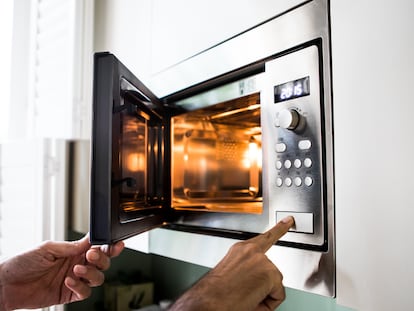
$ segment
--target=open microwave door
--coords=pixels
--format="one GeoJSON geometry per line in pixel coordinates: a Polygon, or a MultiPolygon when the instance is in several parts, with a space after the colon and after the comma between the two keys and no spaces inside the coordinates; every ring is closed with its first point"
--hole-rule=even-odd
{"type": "Polygon", "coordinates": [[[169,208],[165,203],[166,184],[163,174],[167,171],[165,167],[165,141],[166,125],[162,116],[162,106],[160,101],[113,55],[109,53],[96,53],[94,59],[93,112],[92,147],[91,180],[91,202],[90,235],[91,242],[95,244],[112,243],[162,225],[166,218],[169,208]]]}

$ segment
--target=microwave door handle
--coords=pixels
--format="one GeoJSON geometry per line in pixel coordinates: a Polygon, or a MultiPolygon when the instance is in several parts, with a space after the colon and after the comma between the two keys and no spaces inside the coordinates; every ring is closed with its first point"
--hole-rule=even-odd
{"type": "Polygon", "coordinates": [[[142,93],[138,91],[134,90],[121,90],[121,93],[124,98],[130,98],[133,102],[133,104],[139,108],[140,104],[147,109],[153,114],[157,117],[161,119],[162,118],[156,110],[157,106],[147,97],[142,93]]]}
{"type": "Polygon", "coordinates": [[[121,95],[125,97],[131,97],[131,98],[140,102],[146,105],[146,106],[151,105],[151,100],[146,96],[142,93],[136,90],[122,90],[121,88],[121,95]]]}
{"type": "Polygon", "coordinates": [[[155,107],[155,105],[153,104],[151,99],[141,91],[136,86],[126,79],[122,78],[120,82],[120,92],[122,97],[129,97],[135,102],[137,101],[141,103],[151,109],[155,107]]]}

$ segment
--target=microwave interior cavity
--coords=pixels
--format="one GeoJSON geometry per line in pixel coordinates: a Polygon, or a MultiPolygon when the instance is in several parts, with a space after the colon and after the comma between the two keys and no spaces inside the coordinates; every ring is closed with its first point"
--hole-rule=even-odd
{"type": "Polygon", "coordinates": [[[260,93],[255,93],[172,117],[172,207],[178,209],[190,209],[215,212],[262,213],[262,140],[260,118],[260,93]]]}

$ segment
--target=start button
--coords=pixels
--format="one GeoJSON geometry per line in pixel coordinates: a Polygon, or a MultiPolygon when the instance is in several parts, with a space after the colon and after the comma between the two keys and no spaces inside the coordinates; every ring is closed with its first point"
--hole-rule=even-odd
{"type": "Polygon", "coordinates": [[[289,230],[290,232],[305,233],[313,234],[314,232],[314,220],[313,213],[301,212],[276,211],[276,222],[278,222],[284,218],[288,216],[290,216],[294,217],[295,223],[293,227],[289,230]]]}

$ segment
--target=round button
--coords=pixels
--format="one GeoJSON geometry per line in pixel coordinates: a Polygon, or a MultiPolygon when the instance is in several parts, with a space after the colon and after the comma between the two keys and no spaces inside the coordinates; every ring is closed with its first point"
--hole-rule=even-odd
{"type": "Polygon", "coordinates": [[[299,177],[295,177],[294,181],[295,185],[299,187],[300,186],[302,185],[302,179],[299,177]]]}
{"type": "Polygon", "coordinates": [[[282,162],[278,160],[277,162],[276,160],[276,169],[280,170],[282,167],[282,162]]]}
{"type": "Polygon", "coordinates": [[[283,182],[282,178],[278,177],[276,180],[276,184],[278,188],[279,187],[282,186],[283,182]]]}
{"type": "Polygon", "coordinates": [[[288,177],[286,178],[285,179],[285,185],[289,187],[292,185],[292,179],[288,177]]]}
{"type": "Polygon", "coordinates": [[[309,158],[305,158],[304,161],[304,165],[306,168],[310,168],[312,165],[312,160],[309,158]]]}
{"type": "Polygon", "coordinates": [[[276,126],[279,127],[292,130],[296,128],[299,123],[300,117],[299,113],[296,110],[292,109],[282,109],[277,115],[275,123],[276,126]]]}
{"type": "Polygon", "coordinates": [[[305,177],[304,181],[305,185],[309,187],[313,184],[313,180],[312,177],[306,176],[308,177],[305,177]]]}
{"type": "Polygon", "coordinates": [[[289,160],[285,160],[284,164],[285,168],[289,169],[290,167],[291,169],[292,164],[293,163],[289,160]]]}
{"type": "Polygon", "coordinates": [[[302,165],[302,163],[300,159],[295,159],[294,164],[295,168],[300,168],[302,165]]]}
{"type": "Polygon", "coordinates": [[[277,143],[275,148],[277,153],[281,153],[285,152],[287,148],[286,144],[282,143],[277,143]]]}

